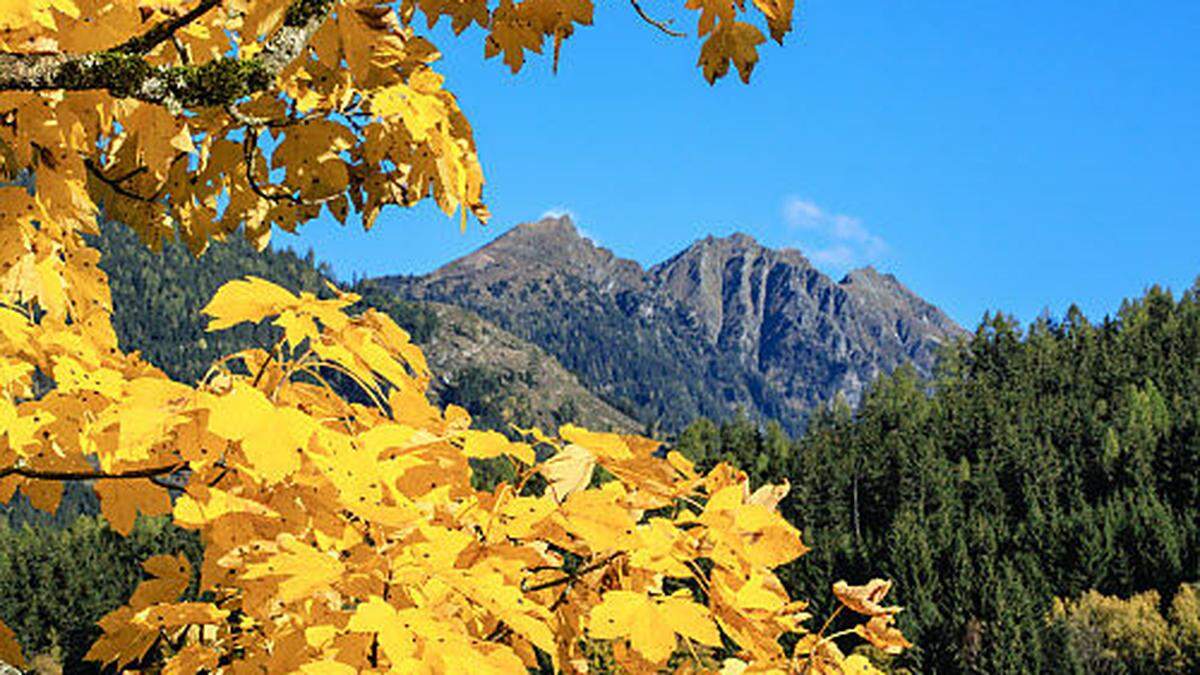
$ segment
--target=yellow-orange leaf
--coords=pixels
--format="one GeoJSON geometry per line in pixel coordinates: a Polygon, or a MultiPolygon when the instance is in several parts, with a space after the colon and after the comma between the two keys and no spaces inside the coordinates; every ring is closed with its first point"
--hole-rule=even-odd
{"type": "Polygon", "coordinates": [[[588,620],[588,634],[595,639],[627,638],[632,648],[654,664],[663,663],[675,651],[677,634],[704,645],[720,646],[720,636],[718,630],[704,607],[681,595],[654,597],[639,592],[615,590],[604,594],[602,602],[591,610],[588,620]]]}

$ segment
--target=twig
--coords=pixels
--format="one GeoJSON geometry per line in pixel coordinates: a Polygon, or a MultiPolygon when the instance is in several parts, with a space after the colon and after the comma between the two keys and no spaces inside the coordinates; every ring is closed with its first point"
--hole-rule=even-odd
{"type": "Polygon", "coordinates": [[[120,179],[114,179],[107,176],[101,171],[94,161],[89,158],[84,160],[85,167],[91,174],[118,194],[127,198],[148,203],[156,203],[155,196],[143,196],[124,187],[121,183],[136,175],[137,171],[131,173],[120,179]]]}
{"type": "Polygon", "coordinates": [[[134,55],[143,55],[147,54],[160,44],[175,37],[177,31],[198,19],[210,10],[220,4],[222,0],[202,0],[195,8],[175,18],[167,20],[156,25],[140,36],[131,39],[116,47],[113,51],[134,55]]]}
{"type": "Polygon", "coordinates": [[[643,9],[638,0],[629,0],[636,12],[643,20],[671,37],[682,38],[686,37],[686,33],[673,30],[669,26],[669,21],[666,22],[652,18],[643,9]]]}
{"type": "Polygon", "coordinates": [[[572,583],[581,577],[591,572],[601,568],[607,565],[614,560],[624,554],[624,551],[619,551],[568,574],[560,578],[523,589],[526,592],[534,592],[572,583]]]}

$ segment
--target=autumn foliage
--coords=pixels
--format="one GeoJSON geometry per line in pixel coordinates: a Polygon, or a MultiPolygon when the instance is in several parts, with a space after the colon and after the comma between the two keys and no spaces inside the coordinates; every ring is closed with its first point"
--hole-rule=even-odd
{"type": "MultiPolygon", "coordinates": [[[[593,13],[588,0],[370,2],[318,0],[132,0],[0,2],[0,492],[0,502],[20,491],[39,509],[55,509],[65,481],[93,481],[110,526],[127,534],[139,515],[165,515],[200,534],[206,553],[197,571],[183,557],[158,556],[144,562],[146,578],[125,606],[106,616],[89,658],[111,665],[161,665],[165,673],[264,670],[275,672],[524,672],[528,667],[583,671],[592,662],[641,673],[665,667],[735,672],[868,670],[862,656],[843,657],[834,638],[854,633],[888,652],[908,646],[891,622],[899,608],[882,605],[889,583],[836,587],[834,593],[866,622],[837,634],[811,629],[804,602],[789,598],[773,569],[805,553],[799,534],[775,509],[782,492],[771,486],[752,491],[744,474],[724,464],[701,476],[686,459],[648,439],[563,427],[551,436],[533,428],[508,434],[473,429],[464,409],[433,407],[424,396],[431,373],[407,334],[383,313],[351,311],[357,297],[334,288],[318,298],[252,278],[228,282],[205,309],[214,331],[249,322],[273,325],[278,341],[220,358],[198,383],[179,383],[116,343],[107,281],[87,240],[101,213],[130,225],[151,247],[178,236],[200,255],[210,240],[239,233],[264,246],[273,226],[291,230],[324,211],[372,226],[382,206],[433,199],[446,211],[485,217],[482,176],[469,125],[432,65],[439,54],[413,27],[448,17],[456,33],[475,23],[485,32],[485,55],[500,55],[514,71],[550,37],[555,48],[593,13]],[[485,491],[472,486],[472,460],[509,463],[516,479],[485,491]],[[200,592],[180,599],[194,577],[200,592]]],[[[747,79],[762,37],[738,2],[688,2],[700,11],[701,67],[711,81],[734,65],[747,79]]],[[[790,25],[790,2],[754,2],[773,36],[780,40],[790,25]]],[[[23,661],[11,633],[0,625],[0,661],[23,661]]]]}

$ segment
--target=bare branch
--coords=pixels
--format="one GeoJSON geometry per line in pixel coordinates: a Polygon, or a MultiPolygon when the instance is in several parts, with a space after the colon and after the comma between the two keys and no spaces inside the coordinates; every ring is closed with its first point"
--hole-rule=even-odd
{"type": "Polygon", "coordinates": [[[652,18],[643,9],[638,0],[630,0],[631,4],[640,18],[669,36],[679,38],[686,37],[686,33],[673,30],[669,26],[669,21],[663,21],[652,18]]]}
{"type": "Polygon", "coordinates": [[[100,471],[65,471],[41,470],[19,465],[11,466],[0,470],[0,479],[13,475],[34,479],[68,481],[141,479],[168,476],[188,466],[185,462],[170,465],[158,467],[150,467],[113,473],[100,471]]]}

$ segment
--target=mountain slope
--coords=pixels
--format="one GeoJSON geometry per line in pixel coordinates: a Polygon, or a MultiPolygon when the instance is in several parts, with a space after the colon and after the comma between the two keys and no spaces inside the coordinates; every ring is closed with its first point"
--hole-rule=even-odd
{"type": "MultiPolygon", "coordinates": [[[[140,349],[146,358],[175,378],[191,382],[201,377],[210,363],[221,355],[270,340],[265,329],[245,325],[214,333],[206,333],[199,311],[223,282],[253,274],[295,291],[327,292],[324,287],[330,276],[328,269],[288,251],[257,252],[240,240],[214,245],[198,260],[181,246],[168,245],[157,255],[146,249],[127,228],[106,224],[98,244],[103,253],[101,266],[109,274],[114,303],[114,326],[125,349],[140,349]]],[[[366,284],[354,290],[363,295],[363,304],[389,313],[424,350],[436,377],[431,387],[434,398],[466,407],[481,426],[501,427],[510,422],[554,428],[569,421],[601,429],[634,430],[640,426],[592,394],[575,377],[541,349],[460,308],[405,302],[366,284]]]]}
{"type": "Polygon", "coordinates": [[[550,218],[517,226],[480,249],[423,277],[386,277],[376,282],[412,300],[431,300],[464,306],[549,352],[593,390],[636,419],[674,431],[698,415],[723,418],[739,407],[759,418],[776,418],[793,430],[802,428],[804,412],[841,392],[854,402],[876,375],[910,362],[923,374],[931,371],[937,346],[963,333],[950,319],[889,276],[867,269],[855,271],[837,283],[814,268],[797,250],[770,250],[743,234],[702,240],[648,271],[581,236],[568,218],[550,218]]]}

